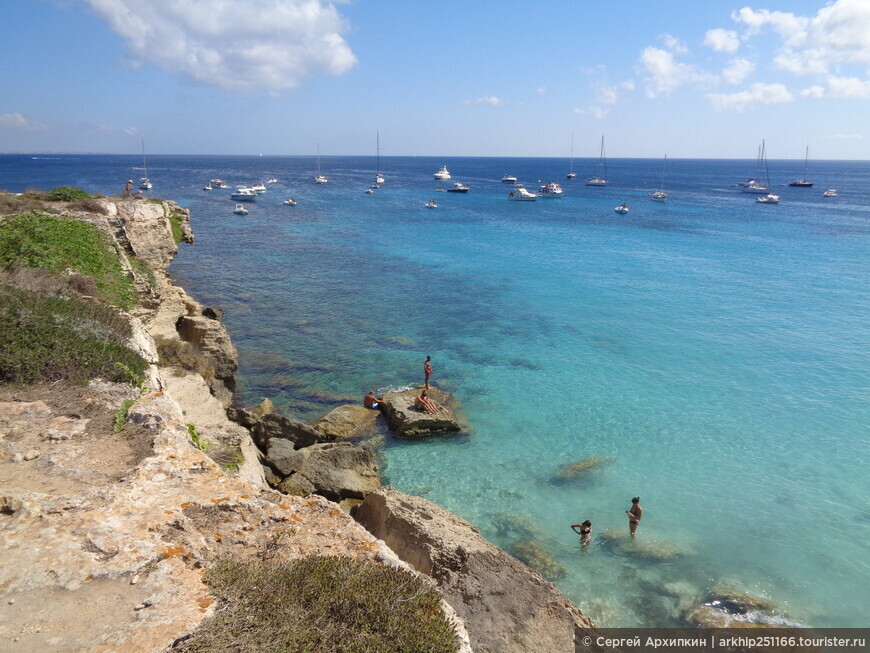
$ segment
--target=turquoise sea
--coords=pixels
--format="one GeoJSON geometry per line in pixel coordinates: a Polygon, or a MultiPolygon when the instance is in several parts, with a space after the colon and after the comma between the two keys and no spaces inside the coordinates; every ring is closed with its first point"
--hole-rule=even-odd
{"type": "MultiPolygon", "coordinates": [[[[375,157],[323,157],[328,185],[314,185],[314,157],[229,157],[155,156],[148,161],[155,194],[191,209],[196,246],[183,247],[170,272],[200,301],[225,307],[225,321],[240,352],[240,401],[250,405],[269,395],[287,414],[307,421],[366,393],[420,384],[425,355],[433,356],[433,382],[457,395],[472,427],[461,435],[410,442],[381,437],[385,481],[402,491],[423,496],[468,519],[490,540],[508,549],[530,536],[566,570],[557,586],[600,625],[682,625],[677,596],[705,590],[723,578],[780,605],[778,621],[822,627],[865,627],[870,600],[870,255],[870,162],[810,162],[811,189],[786,187],[786,181],[803,176],[804,160],[769,162],[778,205],[762,205],[730,186],[752,175],[755,161],[669,160],[664,183],[670,200],[658,205],[646,197],[661,181],[662,161],[618,159],[608,161],[609,188],[588,188],[581,179],[598,171],[592,159],[576,159],[577,181],[566,181],[567,159],[380,158],[386,183],[371,196],[364,193],[375,172],[375,157]],[[200,190],[213,177],[246,184],[276,178],[244,218],[233,215],[229,192],[200,190]],[[628,532],[625,511],[636,494],[645,510],[637,541],[665,561],[607,544],[603,531],[628,532]],[[513,173],[530,188],[554,179],[565,189],[563,200],[507,202],[503,174],[513,173]],[[551,478],[560,465],[591,457],[612,457],[611,464],[574,482],[558,483],[551,478]],[[449,185],[431,176],[443,164],[472,190],[466,195],[437,192],[449,185]],[[583,550],[568,525],[588,518],[593,522],[593,544],[583,550]],[[837,187],[840,197],[825,200],[823,190],[837,187]],[[631,208],[623,217],[612,210],[623,201],[631,208]],[[438,209],[423,208],[427,199],[438,199],[438,209]]],[[[43,158],[5,155],[0,157],[0,187],[12,191],[69,184],[116,195],[135,174],[136,156],[63,156],[43,158]]]]}

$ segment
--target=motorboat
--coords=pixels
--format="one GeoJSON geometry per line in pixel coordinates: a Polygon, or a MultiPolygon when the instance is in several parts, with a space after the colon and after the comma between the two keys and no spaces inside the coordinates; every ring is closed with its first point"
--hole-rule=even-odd
{"type": "Polygon", "coordinates": [[[446,165],[441,167],[435,174],[434,172],[434,178],[437,180],[448,180],[452,178],[448,170],[446,165]]]}
{"type": "Polygon", "coordinates": [[[248,210],[243,204],[239,203],[237,203],[233,212],[238,215],[248,215],[249,211],[248,210]]]}
{"type": "Polygon", "coordinates": [[[501,181],[503,183],[508,183],[515,184],[517,181],[517,177],[514,176],[509,174],[505,174],[502,178],[501,181]]]}
{"type": "Polygon", "coordinates": [[[253,189],[245,187],[240,187],[235,190],[231,195],[231,199],[239,201],[243,201],[252,202],[256,201],[257,193],[253,189]]]}
{"type": "Polygon", "coordinates": [[[507,196],[508,200],[519,201],[535,201],[539,197],[535,194],[530,192],[522,185],[517,185],[507,196]]]}
{"type": "Polygon", "coordinates": [[[602,169],[602,175],[594,175],[586,180],[585,183],[587,186],[600,187],[607,186],[606,158],[605,151],[604,138],[603,134],[601,140],[599,165],[602,169]]]}
{"type": "Polygon", "coordinates": [[[803,187],[807,188],[813,186],[813,182],[808,181],[806,177],[808,166],[808,145],[806,149],[805,162],[805,167],[804,174],[803,178],[791,181],[788,185],[791,187],[803,187]]]}
{"type": "Polygon", "coordinates": [[[624,203],[614,208],[616,213],[621,214],[627,214],[629,211],[628,205],[624,203]]]}
{"type": "Polygon", "coordinates": [[[267,190],[266,186],[262,183],[258,183],[251,186],[252,190],[253,190],[258,194],[262,194],[266,192],[267,190]]]}
{"type": "Polygon", "coordinates": [[[823,197],[831,198],[833,197],[837,197],[838,193],[836,189],[828,189],[823,193],[823,197]]]}
{"type": "Polygon", "coordinates": [[[206,191],[211,191],[213,188],[211,184],[209,183],[207,183],[207,184],[203,186],[203,190],[206,191]]]}
{"type": "Polygon", "coordinates": [[[367,194],[374,194],[374,190],[371,188],[367,188],[365,192],[367,194]]]}
{"type": "Polygon", "coordinates": [[[452,188],[448,188],[446,192],[459,193],[466,193],[470,190],[470,186],[459,182],[454,182],[452,188]]]}
{"type": "Polygon", "coordinates": [[[761,195],[756,198],[756,203],[765,203],[774,204],[779,203],[780,197],[777,195],[769,193],[765,195],[761,195]]]}
{"type": "Polygon", "coordinates": [[[376,183],[372,183],[371,187],[369,188],[375,190],[380,189],[380,185],[376,183]]]}
{"type": "Polygon", "coordinates": [[[539,196],[543,198],[556,199],[563,197],[563,191],[559,185],[553,181],[540,187],[539,196]]]}
{"type": "Polygon", "coordinates": [[[210,184],[213,188],[224,189],[229,187],[228,184],[221,179],[215,178],[210,181],[210,184]]]}
{"type": "Polygon", "coordinates": [[[277,183],[277,179],[275,178],[271,178],[267,180],[266,183],[277,183]]]}
{"type": "Polygon", "coordinates": [[[290,206],[297,206],[297,202],[294,198],[291,198],[284,200],[283,204],[290,206]]]}
{"type": "Polygon", "coordinates": [[[437,208],[438,206],[437,202],[433,199],[428,201],[427,202],[425,206],[428,208],[437,208]]]}

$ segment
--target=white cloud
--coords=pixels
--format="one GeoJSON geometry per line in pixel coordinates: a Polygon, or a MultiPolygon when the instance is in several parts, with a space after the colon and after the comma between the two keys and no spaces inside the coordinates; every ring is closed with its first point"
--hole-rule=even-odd
{"type": "Polygon", "coordinates": [[[356,63],[356,58],[342,35],[349,30],[344,20],[332,4],[314,0],[261,0],[255,4],[245,0],[155,0],[85,0],[95,12],[109,23],[113,30],[126,40],[131,56],[136,60],[149,61],[167,70],[188,76],[201,83],[233,90],[265,89],[274,93],[298,86],[307,75],[314,73],[339,74],[346,72],[356,63]]]}
{"type": "Polygon", "coordinates": [[[40,131],[49,129],[44,124],[26,119],[21,113],[8,113],[6,114],[0,114],[0,129],[19,131],[40,131]]]}
{"type": "Polygon", "coordinates": [[[862,140],[864,135],[855,133],[852,134],[838,133],[827,135],[827,139],[834,140],[862,140]]]}
{"type": "Polygon", "coordinates": [[[799,91],[802,97],[817,98],[821,98],[825,96],[825,90],[823,86],[815,85],[799,91]]]}
{"type": "Polygon", "coordinates": [[[489,96],[485,97],[481,97],[474,100],[466,100],[464,104],[483,104],[491,106],[501,106],[505,104],[505,101],[497,97],[493,96],[489,96]]]}
{"type": "Polygon", "coordinates": [[[540,94],[544,94],[547,92],[547,88],[545,87],[540,87],[537,89],[537,93],[540,94]]]}
{"type": "Polygon", "coordinates": [[[633,80],[628,80],[614,85],[601,85],[597,86],[595,96],[597,104],[589,106],[585,108],[575,108],[574,113],[581,115],[590,115],[598,119],[604,119],[609,113],[611,107],[617,104],[623,91],[632,91],[636,88],[633,80]]]}
{"type": "Polygon", "coordinates": [[[843,98],[866,98],[870,97],[870,80],[862,80],[855,78],[830,77],[826,80],[828,88],[827,93],[828,97],[843,98]]]}
{"type": "Polygon", "coordinates": [[[130,136],[134,136],[138,134],[138,129],[135,127],[130,126],[123,128],[122,132],[123,131],[126,134],[130,136]]]}
{"type": "Polygon", "coordinates": [[[653,98],[662,95],[668,95],[678,87],[688,84],[710,84],[716,79],[695,66],[682,63],[676,61],[672,52],[649,46],[641,52],[639,66],[641,74],[645,76],[643,80],[647,96],[653,98]]]}
{"type": "Polygon", "coordinates": [[[739,48],[740,43],[738,35],[735,31],[722,29],[720,28],[708,30],[705,35],[704,44],[716,51],[731,54],[735,53],[739,48]]]}
{"type": "Polygon", "coordinates": [[[669,51],[679,54],[684,54],[689,51],[686,46],[677,38],[669,34],[664,34],[660,37],[669,51]]]}
{"type": "Polygon", "coordinates": [[[592,106],[585,108],[575,108],[573,113],[580,115],[589,115],[599,120],[604,119],[610,112],[610,107],[592,106]]]}
{"type": "Polygon", "coordinates": [[[722,77],[727,83],[735,85],[740,84],[754,71],[755,65],[747,59],[743,58],[738,58],[731,61],[727,67],[722,71],[722,77]]]}
{"type": "Polygon", "coordinates": [[[714,107],[719,110],[735,110],[742,113],[749,105],[757,104],[767,105],[794,101],[794,97],[783,84],[771,84],[755,83],[747,90],[731,94],[710,93],[706,96],[714,107]]]}

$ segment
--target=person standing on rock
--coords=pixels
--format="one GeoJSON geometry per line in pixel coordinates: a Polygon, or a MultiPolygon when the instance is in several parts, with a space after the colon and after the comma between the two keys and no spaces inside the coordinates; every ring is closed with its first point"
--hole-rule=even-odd
{"type": "Polygon", "coordinates": [[[431,356],[427,356],[424,365],[424,376],[425,374],[424,386],[427,391],[430,387],[429,384],[429,380],[432,373],[431,356]]]}
{"type": "Polygon", "coordinates": [[[132,180],[128,180],[128,181],[125,186],[123,197],[130,197],[130,196],[132,189],[132,180]]]}
{"type": "Polygon", "coordinates": [[[633,537],[639,522],[641,519],[643,511],[639,503],[639,497],[631,498],[632,506],[626,513],[629,517],[629,527],[630,533],[633,537]]]}
{"type": "Polygon", "coordinates": [[[587,547],[591,539],[591,520],[587,520],[581,523],[571,525],[572,530],[573,530],[581,536],[580,544],[587,547]]]}

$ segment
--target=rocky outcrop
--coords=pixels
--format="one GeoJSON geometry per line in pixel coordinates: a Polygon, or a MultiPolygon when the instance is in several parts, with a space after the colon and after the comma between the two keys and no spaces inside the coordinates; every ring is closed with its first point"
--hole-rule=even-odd
{"type": "Polygon", "coordinates": [[[368,496],[355,512],[356,519],[415,569],[434,578],[446,599],[465,622],[473,650],[480,652],[573,651],[587,633],[594,636],[594,624],[574,607],[555,587],[520,562],[486,540],[469,523],[428,501],[403,494],[391,488],[384,488],[368,496]]]}
{"type": "Polygon", "coordinates": [[[415,399],[422,392],[420,388],[385,394],[384,399],[385,411],[389,424],[389,428],[395,435],[409,437],[456,432],[462,428],[451,407],[454,402],[451,394],[433,387],[428,392],[429,396],[439,409],[436,413],[430,414],[414,407],[415,399]]]}
{"type": "Polygon", "coordinates": [[[338,440],[351,439],[368,435],[376,431],[379,412],[360,405],[344,405],[338,407],[311,423],[312,427],[322,434],[323,439],[338,440]]]}
{"type": "Polygon", "coordinates": [[[176,220],[182,230],[183,242],[193,243],[193,236],[189,223],[189,211],[172,202],[150,200],[124,200],[106,203],[109,218],[114,218],[122,229],[136,257],[148,263],[153,269],[162,271],[167,268],[177,253],[178,246],[173,235],[171,219],[176,220]]]}
{"type": "Polygon", "coordinates": [[[272,441],[268,454],[270,465],[284,477],[277,487],[285,493],[303,496],[315,493],[335,501],[346,499],[362,499],[380,487],[380,476],[373,452],[369,448],[346,443],[322,443],[299,449],[292,449],[290,441],[277,439],[272,441]]]}

